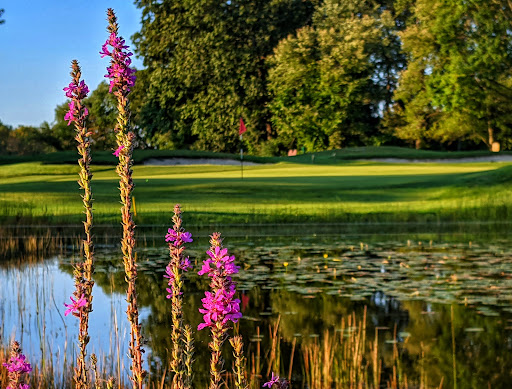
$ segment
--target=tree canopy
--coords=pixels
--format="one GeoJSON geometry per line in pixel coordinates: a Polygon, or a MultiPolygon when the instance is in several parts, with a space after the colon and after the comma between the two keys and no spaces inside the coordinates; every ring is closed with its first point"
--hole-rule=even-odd
{"type": "Polygon", "coordinates": [[[396,97],[403,105],[404,126],[397,129],[397,135],[405,139],[425,138],[445,142],[466,139],[484,142],[489,148],[497,139],[510,148],[510,133],[512,122],[509,108],[512,103],[512,32],[509,27],[512,14],[509,1],[463,0],[416,0],[404,2],[403,6],[409,8],[410,16],[406,29],[400,35],[404,49],[408,55],[407,69],[401,74],[399,87],[396,97]]]}
{"type": "MultiPolygon", "coordinates": [[[[172,149],[178,148],[233,152],[241,147],[253,154],[284,154],[290,149],[317,151],[352,146],[409,144],[419,148],[453,149],[458,148],[491,148],[497,141],[503,149],[512,149],[512,38],[512,2],[507,0],[144,0],[134,0],[141,11],[141,29],[133,36],[136,54],[143,58],[144,68],[137,72],[137,81],[131,97],[132,125],[141,147],[172,149]],[[240,116],[248,127],[242,145],[237,132],[240,116]]],[[[88,99],[94,148],[111,148],[113,144],[114,101],[101,83],[88,99]]],[[[57,107],[54,124],[44,123],[39,130],[52,148],[61,149],[74,147],[73,132],[63,120],[64,104],[57,107]]]]}

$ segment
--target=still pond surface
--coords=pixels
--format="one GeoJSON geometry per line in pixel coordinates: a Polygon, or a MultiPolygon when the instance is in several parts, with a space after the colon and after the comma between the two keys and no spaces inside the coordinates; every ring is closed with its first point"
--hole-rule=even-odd
{"type": "MultiPolygon", "coordinates": [[[[445,235],[351,236],[309,234],[282,237],[274,236],[225,238],[224,244],[236,258],[241,270],[236,279],[244,317],[238,327],[244,338],[249,373],[253,382],[264,382],[271,370],[291,379],[292,387],[345,387],[347,371],[364,378],[369,387],[388,387],[396,380],[411,387],[507,388],[512,376],[512,243],[504,237],[478,241],[470,237],[445,235]]],[[[78,321],[70,316],[64,317],[65,305],[74,289],[72,263],[80,259],[80,253],[68,251],[62,254],[28,261],[14,259],[0,264],[0,334],[4,343],[12,337],[18,339],[31,361],[51,358],[57,371],[66,359],[73,360],[78,321]]],[[[97,354],[102,367],[124,380],[128,373],[126,309],[124,275],[117,243],[96,246],[96,269],[89,351],[97,354]]],[[[139,296],[141,319],[146,340],[146,360],[154,376],[161,375],[169,359],[171,306],[166,297],[164,273],[169,258],[167,247],[139,247],[139,296]]],[[[197,274],[208,247],[208,239],[204,235],[189,245],[188,253],[195,266],[187,275],[184,297],[184,319],[196,329],[202,318],[197,310],[209,282],[197,274]]],[[[196,359],[194,370],[199,387],[204,387],[208,376],[208,332],[204,330],[195,333],[196,359]]],[[[226,347],[226,369],[231,370],[230,350],[226,347]]]]}

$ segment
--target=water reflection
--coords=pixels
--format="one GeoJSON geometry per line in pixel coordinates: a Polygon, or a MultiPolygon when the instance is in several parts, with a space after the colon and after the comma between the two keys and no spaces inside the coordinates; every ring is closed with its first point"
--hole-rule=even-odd
{"type": "MultiPolygon", "coordinates": [[[[290,374],[294,387],[301,387],[315,378],[305,368],[309,352],[325,352],[322,341],[329,335],[332,344],[339,343],[338,354],[342,354],[342,343],[363,327],[362,318],[366,314],[365,349],[360,364],[368,367],[368,382],[375,382],[372,349],[381,361],[380,384],[391,382],[396,371],[407,378],[410,387],[421,383],[427,387],[452,386],[455,375],[459,387],[506,387],[512,371],[512,360],[506,357],[512,349],[512,287],[512,250],[504,244],[450,244],[391,242],[330,241],[268,238],[224,241],[243,269],[236,279],[241,296],[244,317],[238,328],[245,340],[250,373],[265,378],[270,364],[279,368],[283,376],[290,374]],[[277,321],[279,342],[276,359],[270,360],[273,331],[277,321]],[[353,312],[355,317],[349,326],[348,321],[353,312]]],[[[78,322],[72,317],[63,318],[64,304],[73,291],[72,262],[78,258],[70,254],[31,263],[5,262],[0,270],[0,307],[3,339],[16,336],[33,360],[51,355],[57,368],[61,368],[65,358],[72,358],[78,322]]],[[[126,345],[129,332],[124,313],[126,309],[124,275],[115,245],[98,248],[89,351],[98,354],[101,365],[123,378],[127,375],[126,345]]],[[[139,301],[142,305],[141,318],[153,375],[164,370],[169,359],[171,306],[166,298],[164,272],[168,257],[165,247],[140,249],[139,301]]],[[[196,327],[202,318],[197,311],[208,281],[192,275],[185,286],[184,319],[196,327]]],[[[196,333],[196,386],[206,385],[208,377],[207,331],[196,333]]],[[[207,245],[206,239],[198,242],[191,254],[198,264],[202,259],[207,245]]],[[[228,371],[231,364],[229,356],[225,364],[228,371]]],[[[340,374],[333,365],[331,375],[340,374]]]]}

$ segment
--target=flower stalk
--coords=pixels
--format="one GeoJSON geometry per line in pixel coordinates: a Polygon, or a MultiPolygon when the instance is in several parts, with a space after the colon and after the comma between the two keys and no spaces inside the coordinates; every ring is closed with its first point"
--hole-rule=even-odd
{"type": "Polygon", "coordinates": [[[187,324],[184,330],[185,345],[184,356],[185,373],[184,382],[184,389],[188,389],[192,388],[193,373],[192,370],[194,350],[194,341],[192,335],[192,327],[187,324]]]}
{"type": "Polygon", "coordinates": [[[132,194],[134,186],[132,177],[133,153],[135,134],[129,130],[129,123],[130,115],[128,95],[135,81],[135,70],[130,68],[132,52],[127,52],[125,42],[118,34],[117,17],[110,7],[107,12],[109,25],[107,29],[110,34],[100,53],[102,57],[109,56],[111,60],[105,76],[110,79],[110,92],[116,95],[118,112],[117,123],[115,128],[117,148],[114,153],[119,159],[116,171],[120,178],[119,186],[122,206],[121,211],[122,218],[123,234],[121,242],[125,272],[125,279],[127,283],[127,315],[130,326],[130,334],[129,355],[132,361],[131,368],[131,379],[134,389],[142,389],[144,378],[147,374],[143,367],[143,340],[139,318],[136,283],[137,275],[137,268],[135,248],[135,224],[133,220],[132,203],[132,194]]]}
{"type": "MultiPolygon", "coordinates": [[[[192,345],[191,332],[186,336],[183,321],[183,309],[182,286],[183,288],[182,274],[192,268],[189,258],[184,256],[185,247],[184,243],[191,243],[193,240],[190,232],[186,232],[182,226],[181,209],[179,204],[174,206],[173,227],[169,229],[166,237],[166,241],[169,245],[170,261],[166,269],[166,275],[163,277],[169,278],[167,291],[168,293],[167,298],[171,300],[172,306],[172,331],[171,335],[172,343],[172,356],[170,364],[170,368],[173,373],[173,388],[182,389],[185,387],[185,380],[189,381],[187,377],[191,374],[191,366],[189,374],[186,363],[191,364],[192,355],[184,356],[184,348],[187,344],[192,345]]],[[[191,348],[187,353],[193,353],[191,348]]]]}
{"type": "Polygon", "coordinates": [[[71,298],[72,304],[65,304],[67,308],[66,315],[71,313],[79,318],[79,331],[78,338],[79,352],[77,356],[77,362],[74,372],[75,388],[80,389],[88,389],[88,377],[86,364],[87,348],[90,338],[88,334],[89,315],[92,310],[92,291],[94,283],[93,279],[94,267],[94,247],[92,239],[93,215],[93,201],[91,187],[92,174],[90,169],[91,157],[90,147],[91,143],[91,132],[87,130],[86,123],[88,111],[83,102],[89,91],[88,87],[81,78],[81,70],[77,60],[72,60],[71,65],[71,82],[68,87],[63,88],[67,97],[71,100],[68,111],[65,117],[69,126],[73,121],[76,131],[77,150],[80,156],[78,162],[80,169],[78,183],[83,192],[82,198],[86,217],[84,222],[85,238],[82,242],[84,255],[83,261],[75,265],[74,273],[75,285],[74,299],[71,298]]]}
{"type": "Polygon", "coordinates": [[[233,299],[236,291],[236,285],[232,280],[230,275],[238,273],[239,267],[234,264],[235,256],[228,256],[228,250],[222,247],[222,239],[220,233],[212,233],[210,241],[211,246],[207,253],[209,257],[203,263],[202,269],[197,273],[200,275],[207,275],[211,278],[210,285],[211,291],[204,292],[206,297],[202,299],[203,308],[198,311],[203,314],[203,320],[205,321],[198,326],[198,331],[209,326],[211,330],[211,341],[209,345],[211,351],[210,366],[210,382],[209,389],[220,389],[222,385],[221,378],[224,363],[221,350],[224,342],[227,336],[227,332],[230,328],[229,321],[236,323],[242,316],[240,309],[240,299],[233,299]]]}
{"type": "Polygon", "coordinates": [[[243,343],[242,336],[235,336],[229,340],[230,343],[233,349],[233,355],[235,359],[234,364],[233,371],[235,375],[235,389],[248,389],[248,386],[246,378],[246,370],[245,365],[246,359],[243,352],[243,343]]]}

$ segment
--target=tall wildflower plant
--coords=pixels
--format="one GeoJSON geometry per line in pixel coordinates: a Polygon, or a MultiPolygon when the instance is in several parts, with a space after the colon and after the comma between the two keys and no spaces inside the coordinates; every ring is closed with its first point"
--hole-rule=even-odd
{"type": "Polygon", "coordinates": [[[135,70],[130,68],[132,53],[127,51],[128,47],[123,39],[118,34],[118,28],[117,19],[113,10],[109,8],[107,12],[109,25],[107,29],[110,34],[100,53],[101,57],[110,56],[110,65],[105,76],[110,79],[110,92],[116,96],[117,100],[118,115],[115,130],[116,134],[117,148],[114,154],[119,160],[116,170],[120,178],[119,188],[122,206],[121,211],[122,216],[123,236],[121,241],[127,288],[127,316],[131,326],[130,335],[129,355],[132,361],[131,370],[131,377],[133,388],[142,388],[146,373],[143,368],[143,340],[139,318],[136,287],[137,269],[135,247],[135,224],[133,220],[132,203],[132,193],[134,186],[132,178],[133,152],[135,134],[129,130],[129,122],[130,116],[128,96],[135,82],[135,70]]]}
{"type": "Polygon", "coordinates": [[[183,283],[182,274],[192,268],[189,258],[184,255],[185,248],[185,243],[191,243],[193,240],[190,232],[186,232],[182,226],[181,208],[179,204],[174,206],[173,228],[169,228],[168,232],[165,238],[169,245],[170,261],[166,269],[166,273],[164,277],[168,278],[168,293],[167,298],[171,300],[172,306],[172,357],[170,365],[171,370],[174,374],[173,379],[173,388],[181,389],[190,387],[192,370],[190,365],[192,360],[192,346],[191,331],[185,331],[182,312],[183,303],[182,292],[183,283]]]}
{"type": "Polygon", "coordinates": [[[202,303],[203,308],[198,310],[202,313],[204,322],[198,325],[198,331],[209,327],[211,331],[211,341],[209,345],[211,353],[210,366],[210,382],[209,389],[220,389],[222,385],[221,378],[224,363],[221,352],[222,346],[227,337],[227,333],[230,328],[229,321],[236,323],[242,316],[240,309],[240,300],[234,298],[236,291],[236,285],[232,280],[231,275],[238,273],[239,267],[234,264],[235,257],[228,254],[228,250],[222,246],[222,239],[220,233],[212,233],[210,241],[211,247],[207,252],[208,258],[203,262],[202,269],[197,273],[200,275],[207,275],[210,279],[210,287],[211,291],[206,291],[202,303]]]}
{"type": "Polygon", "coordinates": [[[89,314],[92,310],[92,291],[94,283],[92,278],[94,271],[94,248],[92,239],[93,214],[92,209],[93,203],[91,187],[92,174],[90,170],[91,154],[90,156],[91,132],[87,131],[86,122],[88,111],[82,102],[89,92],[87,85],[81,79],[81,70],[77,60],[73,60],[71,64],[71,81],[68,87],[64,88],[66,96],[70,99],[69,110],[65,115],[68,125],[75,123],[77,147],[80,158],[78,162],[80,168],[78,184],[84,192],[82,196],[86,218],[84,222],[85,236],[83,242],[84,260],[75,265],[74,271],[75,287],[74,298],[71,304],[66,304],[67,309],[66,315],[71,313],[79,318],[79,331],[78,338],[79,352],[77,358],[77,362],[74,373],[76,388],[83,389],[88,388],[88,377],[86,365],[86,347],[90,339],[88,333],[89,314]]]}
{"type": "Polygon", "coordinates": [[[7,362],[2,364],[8,371],[8,376],[9,384],[5,389],[28,389],[31,387],[27,384],[26,384],[24,379],[25,374],[30,373],[32,369],[30,364],[26,362],[26,357],[22,354],[20,346],[18,342],[15,341],[12,343],[10,357],[7,362]]]}

